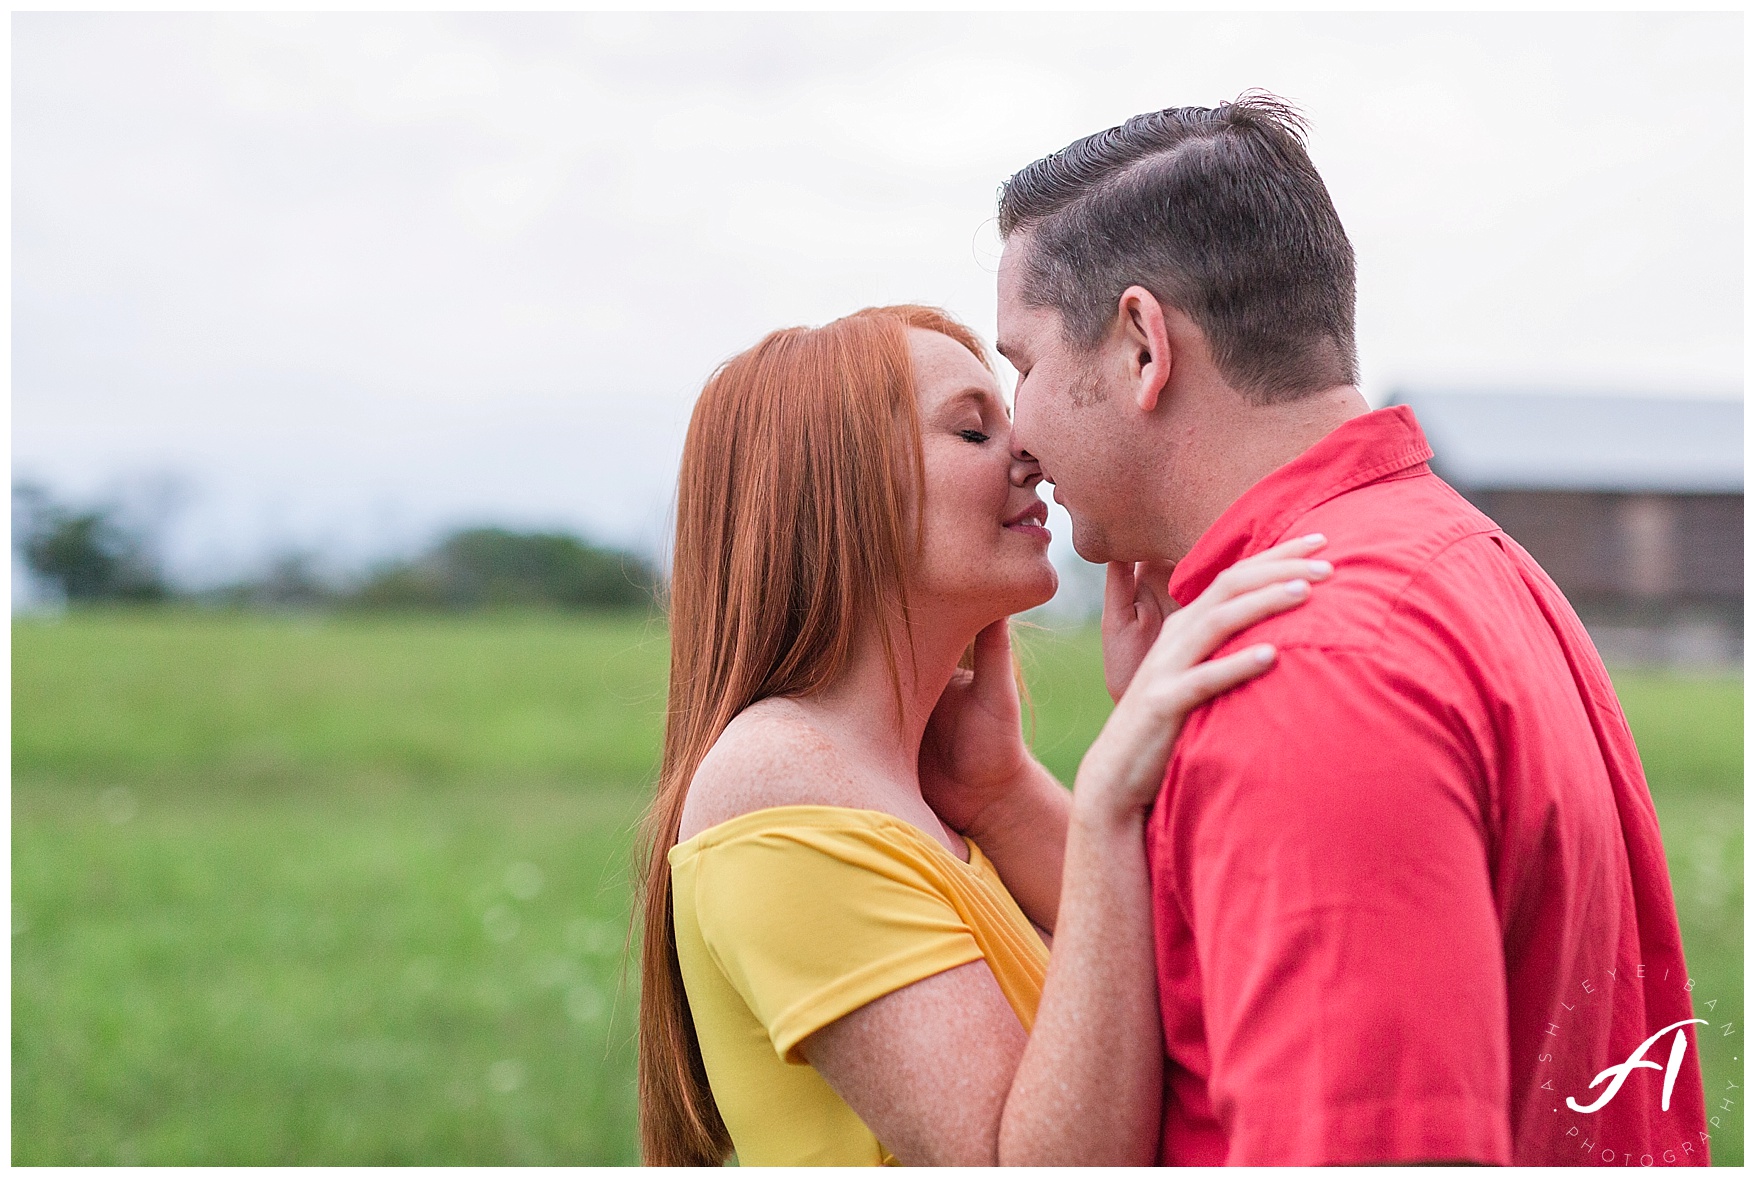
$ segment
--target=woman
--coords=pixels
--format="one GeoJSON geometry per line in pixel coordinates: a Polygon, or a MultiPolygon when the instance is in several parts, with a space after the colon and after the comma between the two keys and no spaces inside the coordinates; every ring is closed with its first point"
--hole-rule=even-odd
{"type": "Polygon", "coordinates": [[[1006,617],[1048,600],[1056,586],[1034,462],[1011,453],[1008,412],[978,339],[942,312],[916,306],[867,309],[821,328],[779,331],[724,366],[704,388],[684,443],[672,578],[670,703],[660,780],[648,832],[640,1044],[641,1138],[648,1163],[720,1164],[734,1148],[742,1164],[941,1164],[1149,1162],[1155,1152],[1162,1079],[1142,826],[1182,719],[1195,704],[1268,669],[1273,651],[1259,647],[1200,662],[1247,624],[1300,603],[1326,571],[1313,536],[1242,562],[1165,625],[1082,765],[1070,798],[1023,746],[1006,617]]]}

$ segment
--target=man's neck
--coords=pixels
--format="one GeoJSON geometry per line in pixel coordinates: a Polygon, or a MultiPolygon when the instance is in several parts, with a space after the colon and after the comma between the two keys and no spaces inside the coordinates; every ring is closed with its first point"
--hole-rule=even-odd
{"type": "Polygon", "coordinates": [[[1198,422],[1184,424],[1175,432],[1176,448],[1163,469],[1173,485],[1165,488],[1163,500],[1176,506],[1166,528],[1164,560],[1179,561],[1232,504],[1267,475],[1298,457],[1344,422],[1370,411],[1356,385],[1336,386],[1289,402],[1264,405],[1244,403],[1230,390],[1208,394],[1198,422]]]}

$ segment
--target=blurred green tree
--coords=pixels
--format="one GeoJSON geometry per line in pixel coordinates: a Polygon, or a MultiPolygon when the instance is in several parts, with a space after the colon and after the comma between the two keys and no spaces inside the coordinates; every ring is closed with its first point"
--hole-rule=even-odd
{"type": "Polygon", "coordinates": [[[32,483],[18,483],[13,487],[13,519],[15,543],[29,570],[55,587],[69,604],[108,601],[163,601],[171,593],[154,557],[149,539],[139,528],[129,526],[118,507],[106,506],[78,509],[56,501],[45,487],[32,483]]]}
{"type": "Polygon", "coordinates": [[[381,567],[352,597],[356,604],[369,607],[461,610],[486,607],[543,606],[567,609],[607,609],[645,606],[653,600],[658,577],[649,564],[632,554],[600,548],[564,532],[520,533],[494,526],[453,531],[420,559],[381,567]]]}

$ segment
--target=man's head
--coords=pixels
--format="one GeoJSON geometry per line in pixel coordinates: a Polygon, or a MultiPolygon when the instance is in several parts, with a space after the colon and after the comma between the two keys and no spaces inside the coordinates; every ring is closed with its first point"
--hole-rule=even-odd
{"type": "MultiPolygon", "coordinates": [[[[1120,126],[1086,137],[1016,173],[1001,190],[998,224],[1006,245],[1000,268],[1000,349],[1020,367],[1015,438],[1037,458],[1075,520],[1075,544],[1086,559],[1143,559],[1155,554],[1142,536],[1139,492],[1164,467],[1166,438],[1208,429],[1228,394],[1238,412],[1284,405],[1356,382],[1353,252],[1321,179],[1303,147],[1303,123],[1293,110],[1272,96],[1250,95],[1214,108],[1174,108],[1134,117],[1120,126]]],[[[1209,471],[1178,470],[1174,477],[1199,482],[1209,471]]]]}

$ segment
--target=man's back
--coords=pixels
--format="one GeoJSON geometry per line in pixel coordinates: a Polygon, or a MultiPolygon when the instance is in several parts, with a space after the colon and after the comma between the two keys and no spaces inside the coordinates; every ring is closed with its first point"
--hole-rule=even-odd
{"type": "Polygon", "coordinates": [[[1608,1101],[1590,1082],[1665,1027],[1692,1017],[1667,873],[1644,777],[1607,676],[1565,599],[1520,548],[1425,468],[1430,452],[1405,407],[1357,417],[1245,494],[1177,567],[1170,593],[1187,602],[1228,563],[1292,535],[1323,531],[1337,572],[1305,609],[1259,626],[1247,638],[1280,646],[1278,668],[1208,707],[1183,733],[1149,829],[1163,1010],[1170,1061],[1162,1160],[1166,1162],[1303,1163],[1448,1159],[1539,1164],[1707,1160],[1694,1023],[1666,1032],[1608,1101]],[[1671,1065],[1676,1029],[1687,1042],[1671,1065]]]}

